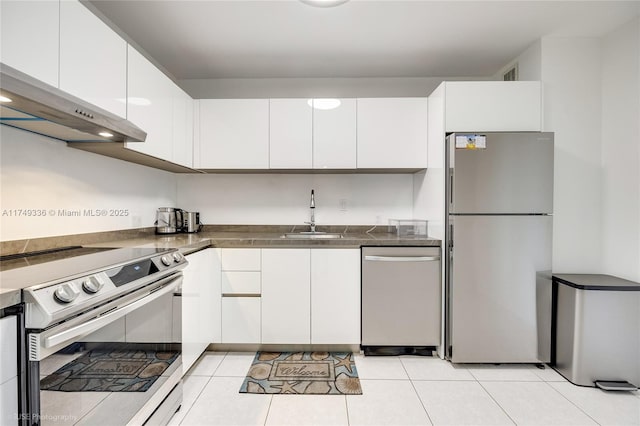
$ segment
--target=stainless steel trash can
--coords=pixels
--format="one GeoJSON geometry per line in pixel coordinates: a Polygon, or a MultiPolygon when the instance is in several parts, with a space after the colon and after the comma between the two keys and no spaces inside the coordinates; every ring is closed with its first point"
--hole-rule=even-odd
{"type": "Polygon", "coordinates": [[[591,274],[553,274],[553,308],[551,362],[552,367],[567,379],[577,385],[603,388],[608,390],[617,389],[632,390],[640,385],[640,283],[630,281],[607,275],[591,274]]]}

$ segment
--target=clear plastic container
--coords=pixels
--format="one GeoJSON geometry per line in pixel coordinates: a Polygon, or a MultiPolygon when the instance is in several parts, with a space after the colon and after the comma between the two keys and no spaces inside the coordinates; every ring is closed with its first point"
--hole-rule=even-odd
{"type": "Polygon", "coordinates": [[[389,233],[396,233],[398,237],[427,237],[428,224],[428,220],[405,219],[407,220],[399,219],[389,219],[389,233]]]}

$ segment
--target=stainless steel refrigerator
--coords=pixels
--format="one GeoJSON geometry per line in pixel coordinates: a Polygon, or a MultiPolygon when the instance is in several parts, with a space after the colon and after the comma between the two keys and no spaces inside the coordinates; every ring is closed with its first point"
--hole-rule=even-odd
{"type": "Polygon", "coordinates": [[[552,241],[553,186],[553,133],[514,133],[452,134],[447,137],[446,164],[447,223],[445,237],[448,254],[446,273],[446,293],[447,307],[446,340],[447,356],[452,362],[469,363],[526,363],[547,361],[547,356],[539,350],[547,343],[539,341],[540,328],[547,328],[546,315],[540,316],[540,309],[550,305],[551,290],[540,292],[540,277],[550,277],[552,241]]]}

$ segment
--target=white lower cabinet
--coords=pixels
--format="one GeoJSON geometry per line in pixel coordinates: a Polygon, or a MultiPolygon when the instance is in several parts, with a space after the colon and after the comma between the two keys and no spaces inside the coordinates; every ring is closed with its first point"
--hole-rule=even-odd
{"type": "Polygon", "coordinates": [[[360,274],[360,249],[313,249],[311,253],[311,344],[360,344],[360,316],[361,297],[360,274]]]}
{"type": "Polygon", "coordinates": [[[183,272],[184,276],[182,287],[182,351],[183,371],[186,372],[206,349],[210,343],[220,342],[221,326],[220,303],[220,258],[219,249],[210,248],[187,255],[189,264],[183,272]]]}
{"type": "Polygon", "coordinates": [[[260,297],[255,297],[241,296],[239,297],[227,296],[222,298],[222,343],[260,343],[261,339],[261,302],[260,297]]]}
{"type": "Polygon", "coordinates": [[[222,323],[221,342],[227,344],[255,344],[261,342],[261,299],[260,295],[261,289],[261,249],[221,249],[221,288],[220,293],[222,297],[221,319],[222,323]]]}
{"type": "Polygon", "coordinates": [[[17,365],[17,341],[17,316],[8,316],[0,320],[0,368],[0,425],[18,425],[18,383],[17,376],[18,372],[17,365]]]}
{"type": "Polygon", "coordinates": [[[305,344],[310,342],[310,249],[262,249],[262,343],[269,344],[305,344]]]}
{"type": "Polygon", "coordinates": [[[360,344],[360,249],[301,249],[289,248],[284,249],[222,249],[221,293],[222,297],[222,344],[360,344]]]}

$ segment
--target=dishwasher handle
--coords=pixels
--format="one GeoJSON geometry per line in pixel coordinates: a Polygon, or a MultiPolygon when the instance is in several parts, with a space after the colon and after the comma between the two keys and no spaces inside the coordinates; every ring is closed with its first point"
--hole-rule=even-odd
{"type": "Polygon", "coordinates": [[[440,256],[385,256],[365,255],[364,258],[365,261],[370,261],[393,262],[419,262],[438,261],[441,259],[440,256]]]}

